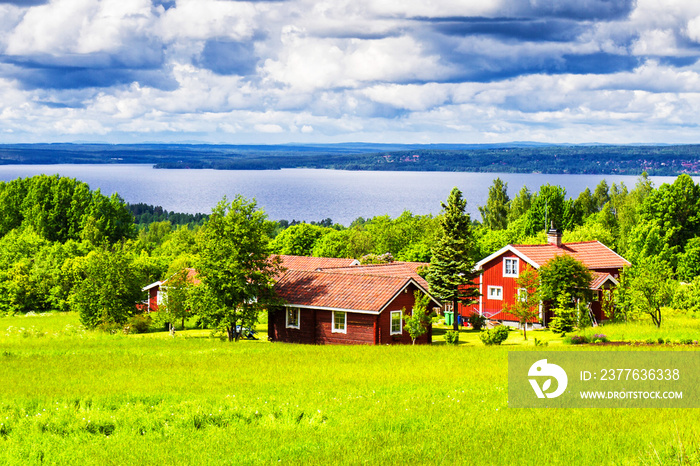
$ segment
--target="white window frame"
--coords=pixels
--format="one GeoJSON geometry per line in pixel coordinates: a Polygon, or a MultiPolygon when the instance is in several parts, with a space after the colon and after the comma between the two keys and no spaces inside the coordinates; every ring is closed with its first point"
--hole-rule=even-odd
{"type": "Polygon", "coordinates": [[[503,300],[503,287],[499,286],[488,286],[487,291],[487,299],[492,300],[503,300]],[[496,290],[498,290],[498,292],[496,296],[491,292],[496,290]]]}
{"type": "Polygon", "coordinates": [[[347,332],[347,312],[341,311],[331,311],[332,315],[332,333],[341,333],[346,334],[347,332]],[[336,328],[336,314],[343,314],[343,324],[342,329],[338,328],[336,328]]]}
{"type": "Polygon", "coordinates": [[[285,320],[286,328],[299,329],[300,327],[300,309],[296,307],[288,307],[286,310],[285,316],[285,320]],[[292,323],[290,323],[290,312],[294,312],[295,310],[296,314],[296,326],[292,323]]]}
{"type": "Polygon", "coordinates": [[[519,276],[519,258],[506,257],[503,261],[503,276],[506,277],[518,278],[519,276]],[[510,273],[507,272],[507,263],[512,260],[514,264],[513,268],[514,272],[510,273]]]}
{"type": "Polygon", "coordinates": [[[391,311],[390,314],[390,334],[393,335],[401,335],[403,332],[403,328],[401,324],[402,322],[402,312],[403,311],[400,310],[396,311],[391,311]],[[393,327],[394,317],[395,313],[399,315],[399,329],[398,331],[394,331],[393,327]]]}

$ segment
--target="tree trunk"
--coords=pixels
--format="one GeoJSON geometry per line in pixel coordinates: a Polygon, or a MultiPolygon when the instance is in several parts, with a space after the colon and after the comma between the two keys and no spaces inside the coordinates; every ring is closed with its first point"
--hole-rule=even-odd
{"type": "Polygon", "coordinates": [[[453,330],[455,331],[459,331],[458,318],[458,302],[457,298],[453,298],[453,330]]]}
{"type": "Polygon", "coordinates": [[[182,320],[182,330],[185,330],[185,318],[183,315],[182,320]]]}
{"type": "Polygon", "coordinates": [[[229,325],[231,326],[227,326],[227,331],[228,341],[230,342],[234,341],[235,327],[235,325],[229,325]]]}
{"type": "Polygon", "coordinates": [[[523,325],[524,337],[524,341],[527,341],[527,321],[525,321],[523,325]]]}

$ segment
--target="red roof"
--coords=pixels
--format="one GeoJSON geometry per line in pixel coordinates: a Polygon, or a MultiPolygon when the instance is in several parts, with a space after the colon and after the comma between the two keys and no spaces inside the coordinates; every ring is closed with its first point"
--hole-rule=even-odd
{"type": "Polygon", "coordinates": [[[588,242],[564,243],[559,247],[553,244],[531,245],[514,245],[513,247],[536,263],[541,266],[551,259],[559,255],[570,255],[591,269],[619,268],[632,265],[628,261],[598,241],[590,241],[588,242]]]}
{"type": "Polygon", "coordinates": [[[570,255],[587,266],[590,270],[601,269],[619,269],[632,264],[599,241],[590,241],[588,242],[565,243],[560,246],[553,244],[525,245],[509,245],[475,264],[478,268],[482,268],[485,264],[509,251],[521,257],[535,267],[539,268],[553,258],[559,255],[570,255]]]}
{"type": "Polygon", "coordinates": [[[324,258],[303,256],[283,255],[278,256],[282,259],[282,266],[287,269],[294,270],[300,270],[313,271],[325,268],[343,267],[347,267],[352,265],[358,263],[355,259],[339,258],[324,258]]]}
{"type": "Polygon", "coordinates": [[[334,272],[339,272],[349,274],[365,274],[382,276],[412,278],[422,287],[427,290],[429,286],[426,280],[417,273],[419,267],[430,265],[426,263],[410,262],[391,262],[393,263],[362,265],[357,265],[348,267],[334,268],[324,268],[323,271],[334,272]]]}
{"type": "Polygon", "coordinates": [[[281,277],[275,286],[278,295],[285,300],[288,305],[294,305],[310,307],[379,313],[392,299],[411,282],[411,278],[356,274],[290,270],[281,277]]]}
{"type": "Polygon", "coordinates": [[[611,275],[607,273],[603,273],[592,271],[592,279],[590,287],[591,290],[596,290],[600,288],[604,284],[608,281],[612,281],[616,286],[620,283],[616,280],[611,275]]]}

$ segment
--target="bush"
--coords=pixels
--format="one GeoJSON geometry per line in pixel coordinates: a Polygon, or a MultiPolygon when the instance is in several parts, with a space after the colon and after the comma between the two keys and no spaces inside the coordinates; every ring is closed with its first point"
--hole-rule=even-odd
{"type": "Polygon", "coordinates": [[[149,330],[152,322],[151,316],[147,314],[138,314],[131,317],[128,322],[127,326],[130,330],[127,332],[125,326],[125,333],[145,333],[149,330]]]}
{"type": "Polygon", "coordinates": [[[509,330],[507,326],[501,325],[492,329],[483,331],[481,333],[479,336],[484,345],[499,345],[508,338],[509,330]]]}
{"type": "Polygon", "coordinates": [[[606,335],[604,334],[593,334],[591,338],[592,341],[597,342],[607,342],[608,340],[606,335]]]}
{"type": "Polygon", "coordinates": [[[575,323],[575,314],[573,309],[557,309],[555,317],[550,322],[550,327],[554,333],[565,334],[573,331],[575,323]]]}
{"type": "Polygon", "coordinates": [[[474,330],[480,331],[485,325],[487,321],[486,317],[477,313],[473,313],[467,318],[467,322],[472,326],[474,330]]]}
{"type": "Polygon", "coordinates": [[[564,339],[564,343],[575,345],[584,344],[589,343],[589,342],[588,338],[584,335],[572,335],[564,339]]]}
{"type": "Polygon", "coordinates": [[[448,344],[453,345],[457,345],[459,341],[459,332],[457,331],[452,330],[448,330],[445,334],[444,338],[447,345],[448,344]]]}
{"type": "Polygon", "coordinates": [[[548,341],[538,339],[536,336],[534,339],[534,342],[535,346],[548,346],[548,341]]]}

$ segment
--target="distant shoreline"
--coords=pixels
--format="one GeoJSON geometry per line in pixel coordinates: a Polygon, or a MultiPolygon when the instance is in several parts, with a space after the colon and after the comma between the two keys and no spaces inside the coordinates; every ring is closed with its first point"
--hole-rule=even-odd
{"type": "Polygon", "coordinates": [[[95,144],[0,144],[0,165],[109,164],[149,164],[158,169],[276,170],[290,168],[330,169],[358,171],[399,171],[497,173],[624,175],[639,176],[643,171],[653,176],[675,176],[684,173],[694,176],[700,175],[700,145],[548,145],[532,143],[494,144],[485,145],[449,144],[422,145],[381,144],[353,144],[256,146],[248,145],[129,144],[123,145],[95,144]]]}

